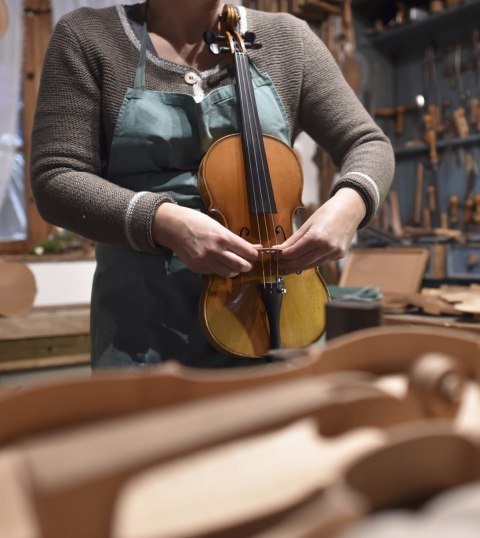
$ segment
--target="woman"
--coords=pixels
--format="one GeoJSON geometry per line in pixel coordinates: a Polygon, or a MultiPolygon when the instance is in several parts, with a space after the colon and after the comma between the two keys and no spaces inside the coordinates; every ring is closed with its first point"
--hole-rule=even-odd
{"type": "MultiPolygon", "coordinates": [[[[215,140],[237,130],[233,75],[229,62],[210,53],[201,36],[206,29],[216,29],[223,4],[218,0],[150,0],[149,4],[95,10],[83,8],[67,15],[57,24],[45,60],[33,136],[32,169],[33,190],[41,215],[50,222],[97,241],[97,268],[93,285],[91,326],[92,364],[95,368],[152,364],[174,357],[184,364],[201,368],[248,364],[252,361],[225,357],[211,348],[203,338],[196,318],[202,274],[216,274],[227,279],[250,269],[257,258],[257,249],[204,214],[195,174],[202,156],[215,140]]],[[[330,198],[282,247],[281,263],[286,272],[295,272],[344,255],[358,227],[368,224],[388,191],[393,175],[394,160],[391,145],[352,93],[327,49],[304,22],[284,13],[270,14],[240,8],[241,31],[254,31],[263,48],[250,53],[262,130],[291,144],[301,128],[329,152],[342,173],[332,190],[330,198]]]]}

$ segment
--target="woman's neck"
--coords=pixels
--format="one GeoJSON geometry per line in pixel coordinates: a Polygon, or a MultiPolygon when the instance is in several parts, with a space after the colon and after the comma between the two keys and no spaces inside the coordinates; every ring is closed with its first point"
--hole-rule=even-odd
{"type": "Polygon", "coordinates": [[[221,12],[223,2],[219,0],[149,0],[148,19],[149,31],[154,33],[162,37],[174,45],[195,44],[202,40],[203,33],[207,30],[213,29],[217,24],[218,16],[221,12]]]}
{"type": "Polygon", "coordinates": [[[148,29],[152,43],[159,57],[172,62],[190,66],[202,71],[209,69],[218,63],[219,59],[211,54],[203,40],[203,35],[206,30],[218,30],[218,16],[221,12],[223,4],[220,0],[150,0],[147,15],[148,29]]]}

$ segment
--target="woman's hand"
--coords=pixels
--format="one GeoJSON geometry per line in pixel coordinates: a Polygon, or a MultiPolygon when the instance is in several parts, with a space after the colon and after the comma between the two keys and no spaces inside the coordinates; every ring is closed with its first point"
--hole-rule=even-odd
{"type": "Polygon", "coordinates": [[[225,278],[233,278],[241,272],[249,272],[252,268],[252,263],[258,259],[258,253],[255,247],[230,231],[210,217],[197,211],[170,203],[163,203],[158,208],[154,218],[152,231],[154,240],[157,245],[166,247],[174,251],[186,264],[191,271],[203,274],[213,274],[225,278]]]}
{"type": "Polygon", "coordinates": [[[298,272],[344,256],[356,232],[358,226],[365,216],[366,209],[363,200],[358,192],[350,188],[342,188],[330,199],[326,202],[289,238],[277,248],[282,250],[280,265],[281,269],[288,273],[298,272]]]}

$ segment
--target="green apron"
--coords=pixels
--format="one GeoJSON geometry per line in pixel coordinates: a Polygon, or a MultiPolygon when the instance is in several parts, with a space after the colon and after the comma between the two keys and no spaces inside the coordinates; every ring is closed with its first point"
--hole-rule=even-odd
{"type": "MultiPolygon", "coordinates": [[[[213,348],[203,337],[198,320],[198,304],[202,287],[202,277],[188,270],[183,262],[171,252],[147,253],[100,243],[96,247],[97,266],[93,284],[91,307],[92,364],[93,368],[135,367],[156,364],[172,358],[187,366],[202,368],[237,366],[258,364],[264,360],[237,359],[223,355],[213,348]]],[[[145,90],[145,76],[147,29],[144,23],[139,60],[133,88],[127,90],[116,124],[109,161],[108,180],[120,186],[136,191],[167,192],[180,204],[204,212],[197,184],[197,170],[202,158],[210,146],[221,137],[238,132],[235,90],[234,84],[212,90],[200,103],[187,94],[145,90]]],[[[251,69],[263,132],[290,143],[289,130],[282,104],[269,77],[260,74],[252,65],[251,69]]]]}

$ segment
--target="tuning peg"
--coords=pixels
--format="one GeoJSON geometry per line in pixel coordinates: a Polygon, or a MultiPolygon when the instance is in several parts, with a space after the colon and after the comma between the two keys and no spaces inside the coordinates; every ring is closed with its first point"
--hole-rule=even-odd
{"type": "Polygon", "coordinates": [[[215,34],[215,32],[211,31],[207,31],[203,33],[203,38],[206,44],[211,45],[219,42],[226,41],[226,36],[215,34]]]}
{"type": "Polygon", "coordinates": [[[209,45],[209,48],[210,52],[216,55],[223,53],[227,53],[231,51],[229,47],[222,46],[217,43],[213,43],[209,45]]]}
{"type": "Polygon", "coordinates": [[[243,35],[243,39],[245,44],[245,47],[248,49],[257,50],[263,47],[260,43],[255,43],[256,35],[254,32],[250,32],[248,31],[243,35]]]}
{"type": "Polygon", "coordinates": [[[210,45],[217,42],[217,35],[212,31],[205,31],[203,35],[204,42],[209,45],[210,45]]]}
{"type": "Polygon", "coordinates": [[[263,48],[261,43],[253,43],[245,42],[245,46],[247,49],[256,50],[263,48]]]}

